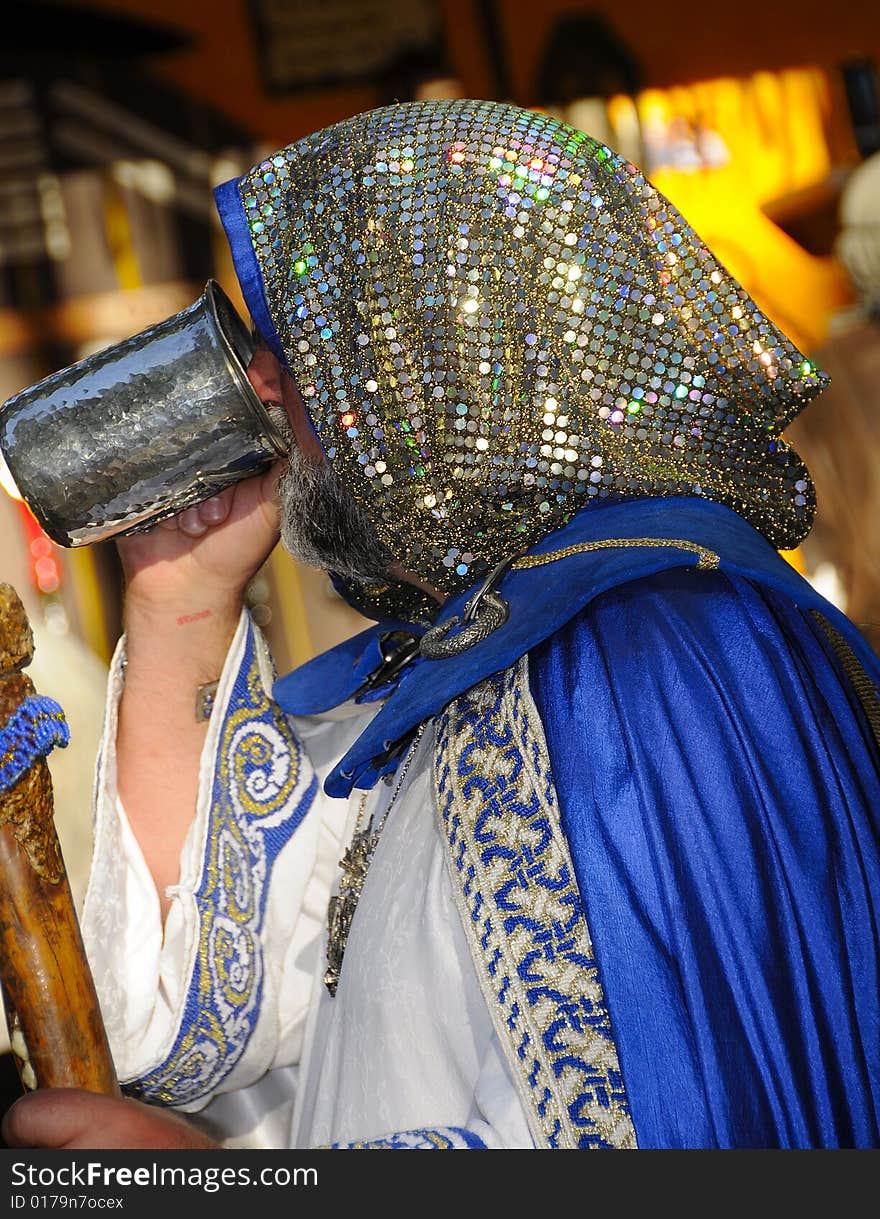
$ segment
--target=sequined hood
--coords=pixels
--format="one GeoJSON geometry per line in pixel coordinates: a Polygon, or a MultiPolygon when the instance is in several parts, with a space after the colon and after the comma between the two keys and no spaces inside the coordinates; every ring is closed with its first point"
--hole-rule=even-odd
{"type": "MultiPolygon", "coordinates": [[[[779,434],[827,380],[759,310],[667,200],[629,162],[581,132],[539,112],[483,101],[405,103],[363,113],[297,141],[216,193],[248,306],[263,336],[291,369],[332,466],[403,566],[448,595],[465,588],[504,558],[528,548],[590,503],[622,497],[697,496],[731,506],[778,548],[793,548],[809,531],[816,504],[808,472],[779,434]]],[[[372,616],[415,617],[411,588],[392,585],[357,605],[372,616]]]]}

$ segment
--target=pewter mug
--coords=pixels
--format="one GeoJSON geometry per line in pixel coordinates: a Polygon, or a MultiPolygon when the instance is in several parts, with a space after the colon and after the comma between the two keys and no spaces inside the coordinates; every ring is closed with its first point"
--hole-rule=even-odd
{"type": "Polygon", "coordinates": [[[0,411],[0,447],[18,490],[49,537],[64,547],[77,547],[146,528],[264,469],[286,451],[285,443],[244,372],[255,348],[251,333],[218,283],[210,279],[201,297],[189,308],[42,380],[7,401],[0,411]]]}

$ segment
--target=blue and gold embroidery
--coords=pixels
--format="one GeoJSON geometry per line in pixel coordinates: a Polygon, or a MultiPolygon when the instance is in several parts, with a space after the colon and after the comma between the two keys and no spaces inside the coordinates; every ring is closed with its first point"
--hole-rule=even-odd
{"type": "Polygon", "coordinates": [[[212,799],[201,880],[195,893],[199,922],[199,940],[180,1027],[170,1054],[160,1066],[125,1086],[128,1093],[156,1102],[179,1105],[197,1100],[216,1088],[238,1062],[257,1023],[263,979],[261,934],[269,879],[274,861],[312,805],[318,784],[279,708],[267,697],[260,675],[253,630],[250,626],[243,656],[217,746],[212,799]]]}
{"type": "Polygon", "coordinates": [[[485,1144],[472,1132],[458,1127],[444,1127],[432,1129],[417,1129],[392,1134],[384,1137],[371,1140],[332,1144],[332,1149],[485,1149],[485,1144]]]}
{"type": "Polygon", "coordinates": [[[529,693],[527,663],[524,657],[518,665],[481,683],[451,704],[439,721],[435,758],[435,792],[462,920],[489,1008],[522,1098],[536,1146],[553,1148],[634,1148],[636,1141],[604,996],[566,840],[559,824],[557,801],[540,720],[529,693]]]}
{"type": "Polygon", "coordinates": [[[47,756],[56,745],[64,749],[69,743],[70,735],[63,711],[57,702],[45,696],[30,695],[21,703],[0,730],[0,792],[8,791],[15,785],[37,760],[47,756]]]}

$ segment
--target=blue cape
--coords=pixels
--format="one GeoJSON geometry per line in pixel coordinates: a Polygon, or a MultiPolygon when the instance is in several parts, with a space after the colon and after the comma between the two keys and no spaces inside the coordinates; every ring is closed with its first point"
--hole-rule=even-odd
{"type": "MultiPolygon", "coordinates": [[[[529,652],[532,689],[544,725],[561,814],[592,935],[640,1147],[877,1147],[880,1100],[880,919],[880,762],[868,720],[811,610],[817,610],[842,634],[874,684],[880,683],[880,663],[862,636],[741,518],[723,506],[692,500],[648,500],[589,508],[534,549],[540,554],[612,537],[690,540],[719,554],[719,570],[695,572],[697,556],[674,545],[607,549],[574,554],[550,565],[508,573],[500,589],[511,608],[509,621],[481,644],[451,660],[413,662],[394,686],[383,689],[385,704],[326,781],[331,796],[370,785],[397,761],[379,755],[473,684],[529,652]]],[[[350,698],[379,660],[378,637],[390,624],[379,624],[278,681],[274,696],[291,714],[312,714],[350,698]]],[[[467,595],[443,606],[440,622],[461,611],[467,595]]]]}
{"type": "Polygon", "coordinates": [[[545,730],[562,820],[590,927],[640,1147],[798,1148],[877,1147],[880,1098],[880,980],[878,976],[880,771],[873,733],[818,624],[781,594],[740,577],[678,569],[619,587],[597,598],[569,626],[531,652],[529,677],[545,730]]]}

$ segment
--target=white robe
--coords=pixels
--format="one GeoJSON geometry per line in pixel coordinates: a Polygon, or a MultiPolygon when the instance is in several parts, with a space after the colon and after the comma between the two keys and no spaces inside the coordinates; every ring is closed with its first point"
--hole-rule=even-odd
{"type": "MultiPolygon", "coordinates": [[[[386,1139],[403,1146],[432,1146],[439,1136],[446,1145],[516,1148],[533,1147],[528,1123],[490,1017],[457,912],[434,802],[431,725],[417,747],[386,822],[359,901],[335,998],[324,987],[327,902],[339,879],[338,863],[357,822],[363,793],[356,790],[348,801],[326,797],[320,784],[378,707],[350,706],[324,716],[288,721],[302,750],[293,801],[304,801],[313,771],[319,786],[307,812],[277,856],[265,883],[265,908],[258,934],[263,954],[259,1005],[246,1043],[232,1069],[206,1093],[179,1106],[229,1147],[303,1148],[386,1139]]],[[[263,639],[244,614],[225,665],[202,760],[199,806],[182,852],[180,876],[163,936],[156,888],[116,795],[114,744],[122,678],[119,654],[112,667],[96,797],[95,855],[83,913],[83,931],[118,1072],[123,1082],[144,1076],[168,1058],[182,1025],[193,1013],[192,975],[206,929],[196,896],[205,879],[211,832],[211,788],[231,690],[252,630],[263,687],[271,690],[273,671],[263,639]]],[[[370,791],[364,815],[380,818],[397,780],[370,791]]],[[[274,733],[276,777],[289,764],[274,733]]]]}

